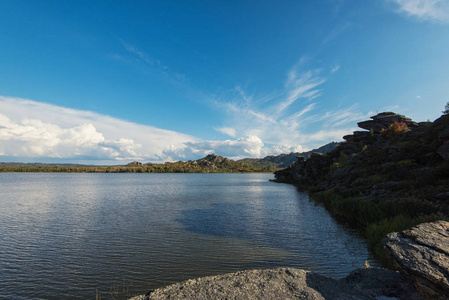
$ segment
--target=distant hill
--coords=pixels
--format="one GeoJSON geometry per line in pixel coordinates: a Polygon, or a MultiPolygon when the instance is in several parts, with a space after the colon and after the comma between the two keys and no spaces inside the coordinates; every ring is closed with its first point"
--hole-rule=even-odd
{"type": "Polygon", "coordinates": [[[304,156],[307,160],[307,157],[313,153],[320,153],[324,154],[333,150],[341,143],[334,142],[330,143],[316,149],[310,151],[304,152],[298,153],[300,152],[292,152],[289,154],[281,154],[277,156],[268,156],[264,158],[257,159],[249,158],[242,159],[237,161],[239,162],[251,164],[257,166],[270,166],[274,167],[278,169],[281,168],[285,168],[292,165],[296,161],[298,156],[304,156]]]}
{"type": "Polygon", "coordinates": [[[243,162],[239,162],[213,154],[210,154],[203,158],[193,161],[187,161],[169,162],[158,164],[149,163],[145,164],[135,161],[126,165],[118,166],[90,166],[84,165],[62,164],[28,163],[0,163],[0,172],[47,172],[51,173],[55,172],[66,173],[237,173],[274,172],[276,169],[271,165],[256,165],[243,162]]]}
{"type": "Polygon", "coordinates": [[[248,158],[236,161],[220,156],[214,154],[210,154],[203,158],[196,160],[160,163],[149,163],[145,164],[135,161],[126,165],[106,166],[90,165],[68,164],[26,163],[15,162],[13,163],[0,163],[0,172],[41,172],[94,173],[126,173],[130,172],[147,173],[220,173],[263,172],[273,172],[278,169],[285,168],[293,164],[297,160],[296,156],[306,156],[314,152],[326,153],[335,149],[338,143],[333,142],[326,145],[308,152],[284,154],[277,156],[270,156],[260,159],[254,159],[248,158]]]}

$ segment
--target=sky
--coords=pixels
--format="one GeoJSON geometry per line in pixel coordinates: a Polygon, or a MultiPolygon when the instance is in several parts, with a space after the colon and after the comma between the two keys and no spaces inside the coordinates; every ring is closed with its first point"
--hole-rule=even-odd
{"type": "Polygon", "coordinates": [[[405,115],[416,121],[432,121],[440,116],[449,98],[449,0],[285,0],[281,1],[249,0],[208,1],[204,0],[128,1],[38,0],[0,0],[0,161],[99,164],[124,164],[132,161],[159,162],[198,159],[212,153],[235,159],[311,150],[333,141],[342,141],[343,136],[357,130],[357,124],[382,111],[391,111],[405,115]]]}

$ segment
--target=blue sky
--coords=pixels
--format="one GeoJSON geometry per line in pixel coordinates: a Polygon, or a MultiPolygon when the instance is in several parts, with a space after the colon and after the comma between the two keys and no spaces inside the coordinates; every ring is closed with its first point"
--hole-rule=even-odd
{"type": "Polygon", "coordinates": [[[15,1],[0,1],[0,161],[51,162],[71,162],[101,164],[119,164],[135,160],[156,162],[197,159],[211,152],[232,158],[259,157],[312,149],[333,141],[340,141],[342,136],[357,130],[356,123],[382,111],[392,111],[403,114],[417,121],[435,120],[449,100],[449,0],[412,0],[226,1],[15,1]]]}

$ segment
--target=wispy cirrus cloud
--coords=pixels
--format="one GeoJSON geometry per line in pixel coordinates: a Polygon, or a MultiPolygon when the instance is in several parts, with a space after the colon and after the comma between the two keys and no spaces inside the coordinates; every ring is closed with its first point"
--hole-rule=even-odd
{"type": "Polygon", "coordinates": [[[338,64],[333,65],[331,68],[331,72],[332,74],[337,72],[340,68],[341,67],[340,64],[336,63],[338,64]]]}
{"type": "Polygon", "coordinates": [[[323,45],[325,45],[329,43],[334,40],[349,28],[353,25],[352,24],[348,22],[336,27],[323,39],[322,44],[323,45]]]}
{"type": "Polygon", "coordinates": [[[229,95],[223,99],[213,101],[219,110],[227,112],[227,118],[222,127],[215,129],[220,132],[232,136],[257,136],[268,145],[287,145],[283,149],[309,149],[320,146],[328,142],[341,140],[342,136],[356,130],[355,122],[365,120],[368,115],[359,113],[356,104],[346,108],[331,108],[324,111],[320,99],[323,93],[323,87],[328,78],[338,71],[341,65],[335,65],[326,73],[320,69],[306,69],[307,58],[303,58],[287,72],[284,87],[281,92],[271,94],[270,97],[249,95],[240,87],[234,91],[234,95],[229,95]],[[258,101],[262,97],[265,101],[258,101]]]}
{"type": "MultiPolygon", "coordinates": [[[[128,43],[121,39],[118,39],[123,46],[127,53],[131,56],[132,60],[136,61],[145,65],[151,68],[163,73],[173,79],[182,81],[186,79],[185,75],[175,71],[171,69],[166,65],[159,60],[151,58],[145,51],[135,46],[128,43]]],[[[117,58],[122,59],[122,56],[116,55],[117,56],[112,56],[117,58]]]]}
{"type": "Polygon", "coordinates": [[[410,17],[412,17],[420,21],[433,21],[447,23],[449,22],[449,1],[445,0],[388,0],[396,5],[396,11],[404,14],[410,17]]]}

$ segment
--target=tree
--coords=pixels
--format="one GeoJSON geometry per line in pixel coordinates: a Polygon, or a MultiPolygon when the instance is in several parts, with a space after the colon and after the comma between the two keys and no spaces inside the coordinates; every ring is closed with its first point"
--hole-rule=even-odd
{"type": "Polygon", "coordinates": [[[444,109],[443,114],[448,115],[449,113],[449,102],[448,102],[445,107],[445,111],[444,109]]]}

